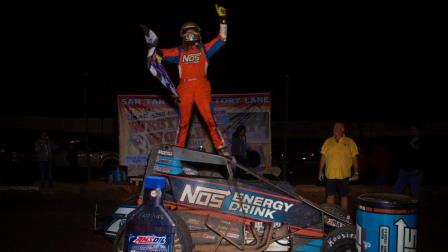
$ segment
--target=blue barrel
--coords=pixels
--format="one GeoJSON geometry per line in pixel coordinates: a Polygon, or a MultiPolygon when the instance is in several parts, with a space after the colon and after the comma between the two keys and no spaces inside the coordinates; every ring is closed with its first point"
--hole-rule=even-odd
{"type": "Polygon", "coordinates": [[[399,194],[373,193],[360,195],[358,198],[358,205],[356,219],[356,243],[358,252],[370,251],[381,252],[393,252],[416,251],[417,247],[417,201],[408,196],[399,194]]]}

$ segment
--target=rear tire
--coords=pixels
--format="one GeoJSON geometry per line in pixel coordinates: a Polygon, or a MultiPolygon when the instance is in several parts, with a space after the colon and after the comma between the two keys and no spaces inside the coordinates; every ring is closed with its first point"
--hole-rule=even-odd
{"type": "MultiPolygon", "coordinates": [[[[344,219],[351,223],[350,216],[347,211],[338,205],[325,203],[320,205],[321,208],[330,213],[342,219],[344,219]]],[[[345,226],[347,225],[339,221],[333,217],[323,214],[323,219],[325,226],[324,226],[326,234],[338,228],[340,228],[345,226]]]]}
{"type": "MultiPolygon", "coordinates": [[[[176,222],[176,227],[174,243],[174,247],[173,252],[192,252],[193,247],[192,239],[187,226],[183,220],[176,213],[170,212],[174,218],[176,222]]],[[[124,247],[126,235],[126,222],[120,228],[115,239],[113,243],[113,252],[124,252],[124,247]]]]}
{"type": "Polygon", "coordinates": [[[340,228],[334,230],[327,235],[324,240],[321,248],[321,252],[357,252],[356,245],[356,232],[354,226],[348,226],[340,228]]]}

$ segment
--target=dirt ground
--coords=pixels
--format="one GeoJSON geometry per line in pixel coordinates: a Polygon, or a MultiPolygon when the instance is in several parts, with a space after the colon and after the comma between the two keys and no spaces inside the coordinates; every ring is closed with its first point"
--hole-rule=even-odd
{"type": "MultiPolygon", "coordinates": [[[[22,251],[47,252],[107,252],[112,251],[112,244],[100,235],[93,232],[93,224],[95,204],[99,203],[103,212],[111,211],[115,206],[126,199],[135,191],[135,187],[130,185],[112,185],[101,181],[88,184],[55,184],[54,194],[43,194],[37,191],[0,190],[0,196],[1,204],[0,213],[2,217],[0,237],[1,251],[16,252],[22,251]]],[[[423,195],[419,208],[418,220],[419,224],[418,251],[446,251],[444,241],[445,236],[444,229],[448,224],[447,203],[448,187],[425,187],[423,191],[423,195]]],[[[295,188],[302,195],[318,203],[324,202],[324,187],[312,185],[300,185],[295,188]]],[[[352,200],[362,193],[373,192],[389,192],[391,187],[369,187],[355,184],[352,188],[352,200]]],[[[354,207],[351,213],[355,213],[354,207]]]]}
{"type": "Polygon", "coordinates": [[[82,185],[56,184],[53,190],[54,194],[44,194],[37,191],[0,191],[0,197],[2,204],[0,211],[2,218],[0,241],[2,245],[1,251],[9,251],[14,252],[18,251],[65,252],[99,252],[112,251],[112,244],[101,236],[93,232],[95,204],[99,203],[104,211],[111,209],[129,196],[132,189],[128,186],[109,185],[103,182],[92,185],[82,185]]]}

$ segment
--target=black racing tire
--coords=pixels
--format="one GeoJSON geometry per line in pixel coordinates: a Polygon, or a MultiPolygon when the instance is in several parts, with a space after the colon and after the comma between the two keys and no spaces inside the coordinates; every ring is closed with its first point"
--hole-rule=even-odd
{"type": "Polygon", "coordinates": [[[321,252],[357,252],[356,245],[356,232],[354,226],[346,226],[341,228],[336,229],[331,232],[325,237],[321,248],[321,252]]]}
{"type": "Polygon", "coordinates": [[[188,227],[182,218],[175,213],[171,212],[176,222],[176,229],[174,245],[174,252],[191,252],[193,249],[193,244],[191,236],[188,227]]]}
{"type": "MultiPolygon", "coordinates": [[[[183,219],[176,214],[172,212],[171,213],[174,218],[176,222],[176,227],[174,245],[174,252],[191,252],[193,248],[193,244],[191,236],[188,228],[183,219]]],[[[124,245],[126,233],[126,224],[124,223],[120,228],[115,239],[113,243],[113,252],[124,252],[124,245]]]]}
{"type": "Polygon", "coordinates": [[[124,245],[126,233],[126,224],[125,221],[119,229],[115,238],[113,242],[113,252],[124,252],[124,245]]]}

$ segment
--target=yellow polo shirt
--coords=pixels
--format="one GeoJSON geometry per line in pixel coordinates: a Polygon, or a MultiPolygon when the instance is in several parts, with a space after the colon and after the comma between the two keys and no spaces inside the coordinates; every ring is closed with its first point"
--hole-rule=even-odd
{"type": "Polygon", "coordinates": [[[335,138],[333,137],[328,138],[324,143],[321,150],[321,154],[325,156],[325,165],[326,167],[325,172],[326,178],[331,179],[343,179],[347,178],[351,176],[352,158],[359,154],[357,146],[355,142],[351,138],[344,136],[337,143],[335,138]]]}

